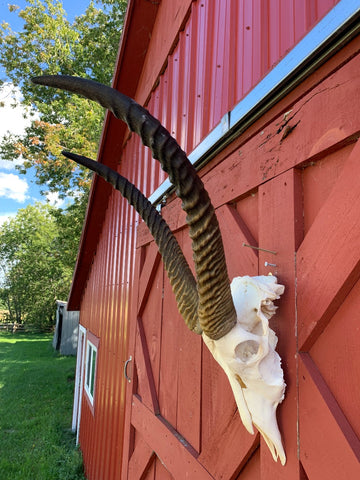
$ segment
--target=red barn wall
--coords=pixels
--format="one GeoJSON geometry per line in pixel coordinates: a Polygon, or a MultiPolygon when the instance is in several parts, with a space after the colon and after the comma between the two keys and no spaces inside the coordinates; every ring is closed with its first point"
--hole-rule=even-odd
{"type": "MultiPolygon", "coordinates": [[[[279,338],[278,350],[281,356],[287,387],[285,399],[277,413],[287,455],[285,467],[273,461],[262,439],[247,434],[241,424],[227,380],[198,337],[187,330],[180,318],[153,241],[143,224],[139,226],[137,239],[139,263],[138,296],[130,329],[133,334],[130,346],[134,361],[125,427],[129,441],[126,445],[122,478],[140,479],[259,479],[310,480],[359,478],[360,472],[360,434],[357,407],[360,397],[357,385],[360,380],[358,344],[360,340],[360,330],[356,328],[360,271],[359,239],[360,183],[358,174],[360,149],[360,118],[355,100],[359,96],[360,38],[358,37],[262,117],[225,149],[200,172],[216,210],[222,232],[230,279],[238,275],[275,274],[287,289],[279,303],[279,310],[271,323],[279,338]],[[243,243],[275,251],[277,255],[245,248],[243,243]],[[275,263],[273,267],[266,266],[265,262],[275,263]]],[[[190,263],[191,259],[190,240],[179,200],[171,197],[161,212],[173,229],[190,263]]]]}
{"type": "MultiPolygon", "coordinates": [[[[137,91],[136,98],[142,104],[146,101],[154,84],[159,81],[148,103],[148,108],[168,129],[186,152],[190,153],[211,130],[220,122],[221,118],[237,104],[261,79],[338,1],[332,0],[323,0],[308,2],[260,0],[254,1],[215,0],[192,2],[188,18],[182,30],[178,32],[175,46],[167,57],[156,60],[158,47],[155,37],[151,42],[148,55],[137,91]],[[160,62],[167,64],[163,74],[159,77],[160,62]]],[[[166,25],[170,24],[177,13],[171,2],[164,2],[164,12],[160,8],[154,28],[154,34],[163,37],[167,35],[166,25]],[[166,11],[171,9],[172,15],[166,11]]]]}
{"type": "MultiPolygon", "coordinates": [[[[159,5],[147,53],[134,97],[149,109],[168,129],[189,154],[226,114],[337,2],[333,0],[320,0],[312,2],[246,1],[218,0],[211,2],[204,1],[182,2],[164,1],[159,5]]],[[[81,324],[100,338],[94,415],[91,411],[84,395],[80,428],[80,441],[88,479],[120,479],[124,444],[128,449],[129,439],[124,436],[126,385],[122,371],[128,355],[129,332],[135,320],[131,306],[134,300],[136,282],[135,263],[136,243],[141,244],[137,238],[138,218],[116,192],[111,192],[104,216],[99,238],[81,297],[81,324]]],[[[113,147],[122,154],[118,171],[139,187],[146,195],[150,195],[166,178],[135,136],[130,136],[123,147],[113,147]]],[[[115,133],[103,137],[103,142],[116,145],[118,141],[115,133]]],[[[211,185],[210,195],[220,195],[221,186],[211,185]]],[[[183,222],[180,212],[175,217],[169,216],[170,223],[183,222]]],[[[217,201],[220,206],[228,196],[223,192],[224,197],[217,201]]],[[[256,208],[248,199],[249,210],[256,208]]],[[[92,210],[89,209],[87,222],[91,220],[92,210]]],[[[247,191],[245,187],[239,195],[244,195],[247,191]]],[[[253,228],[256,237],[256,224],[253,228]]]]}
{"type": "MultiPolygon", "coordinates": [[[[136,213],[122,198],[118,192],[113,192],[110,197],[100,239],[82,301],[81,322],[91,332],[100,338],[97,375],[97,394],[95,400],[95,415],[93,415],[84,397],[80,430],[80,441],[89,478],[119,478],[120,461],[122,450],[122,437],[124,417],[124,382],[122,370],[127,351],[129,309],[131,302],[131,289],[134,279],[134,253],[138,220],[136,213]]],[[[154,162],[134,162],[139,146],[134,137],[127,145],[121,167],[121,173],[138,185],[141,190],[149,195],[154,187],[163,177],[160,173],[158,165],[154,162]]]]}

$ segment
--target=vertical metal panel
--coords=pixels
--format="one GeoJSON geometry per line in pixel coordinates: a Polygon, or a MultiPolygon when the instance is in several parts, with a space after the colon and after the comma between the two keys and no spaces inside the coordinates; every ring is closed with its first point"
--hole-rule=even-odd
{"type": "Polygon", "coordinates": [[[161,76],[157,87],[152,94],[148,107],[176,138],[184,149],[190,153],[211,130],[220,122],[222,117],[237,104],[286,53],[336,4],[338,0],[316,0],[308,2],[273,0],[215,0],[206,2],[201,0],[193,3],[191,15],[179,37],[178,43],[168,59],[167,68],[161,76]]]}
{"type": "MultiPolygon", "coordinates": [[[[120,464],[123,438],[125,384],[122,372],[127,353],[127,343],[128,319],[134,261],[136,231],[138,216],[118,192],[114,191],[110,198],[103,227],[94,261],[84,295],[81,312],[82,323],[93,333],[100,338],[95,399],[95,415],[93,416],[84,397],[80,430],[80,443],[83,449],[87,475],[89,479],[106,479],[119,478],[120,464]]],[[[141,144],[136,136],[132,136],[127,143],[119,171],[123,175],[138,186],[148,196],[164,179],[164,174],[160,172],[160,166],[150,158],[149,152],[141,144]]]]}

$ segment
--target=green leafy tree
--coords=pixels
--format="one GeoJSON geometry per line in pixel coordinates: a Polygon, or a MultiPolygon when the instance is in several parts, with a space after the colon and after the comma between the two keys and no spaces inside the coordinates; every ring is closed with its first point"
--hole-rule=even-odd
{"type": "Polygon", "coordinates": [[[52,324],[54,320],[55,306],[55,299],[66,298],[70,286],[73,268],[71,257],[65,249],[60,248],[69,233],[62,228],[69,225],[69,212],[62,213],[58,210],[46,204],[39,203],[19,210],[16,217],[4,223],[0,229],[0,263],[2,271],[1,277],[2,281],[1,295],[8,307],[10,320],[20,322],[24,321],[42,326],[52,324]]]}
{"type": "Polygon", "coordinates": [[[12,161],[21,158],[21,164],[16,167],[24,174],[30,169],[35,168],[37,182],[45,191],[56,192],[62,197],[73,196],[73,201],[64,209],[56,209],[39,205],[19,211],[18,216],[0,228],[0,300],[7,308],[12,321],[50,322],[54,314],[54,298],[67,298],[71,281],[86,206],[91,174],[85,169],[80,168],[60,154],[63,149],[72,150],[91,157],[96,157],[105,112],[100,106],[83,98],[63,92],[32,85],[30,77],[44,74],[67,74],[93,78],[105,84],[111,84],[127,2],[119,0],[104,0],[90,3],[87,9],[72,22],[68,21],[61,0],[27,0],[27,6],[22,10],[15,5],[9,5],[10,12],[22,20],[23,26],[20,31],[14,31],[8,23],[0,23],[0,62],[6,73],[6,77],[0,80],[0,85],[6,82],[21,90],[21,104],[27,107],[31,123],[23,135],[7,134],[0,144],[0,157],[12,161]]]}
{"type": "Polygon", "coordinates": [[[111,84],[127,2],[118,0],[105,0],[97,2],[98,8],[92,1],[83,14],[75,18],[72,23],[68,21],[61,1],[45,0],[28,0],[28,6],[22,10],[13,5],[8,8],[23,20],[23,29],[18,32],[13,31],[10,25],[3,22],[0,27],[0,63],[5,69],[8,81],[20,89],[23,97],[22,103],[30,107],[31,124],[23,136],[8,134],[0,144],[0,155],[10,161],[22,157],[23,163],[18,167],[22,173],[35,166],[38,184],[45,186],[46,190],[58,192],[63,197],[76,193],[89,191],[90,175],[86,170],[76,167],[74,163],[60,156],[63,148],[92,157],[96,156],[104,115],[103,109],[98,105],[83,98],[63,92],[33,85],[30,81],[30,77],[45,74],[67,74],[93,78],[105,84],[111,84]]]}
{"type": "Polygon", "coordinates": [[[89,77],[106,84],[111,84],[127,2],[119,0],[105,0],[90,3],[86,11],[72,22],[68,21],[61,0],[27,0],[27,6],[23,9],[9,4],[10,11],[22,19],[23,25],[21,31],[15,31],[4,21],[0,26],[0,62],[6,73],[6,78],[1,79],[0,83],[7,82],[20,89],[22,95],[21,104],[28,107],[31,123],[23,135],[8,134],[0,144],[0,157],[8,160],[23,159],[17,168],[24,174],[31,168],[35,168],[37,181],[44,191],[56,192],[62,197],[73,196],[73,201],[63,210],[38,205],[20,210],[16,218],[4,224],[0,230],[0,296],[2,303],[6,305],[12,321],[49,322],[54,314],[54,298],[67,298],[76,256],[85,210],[90,180],[90,174],[61,155],[61,149],[67,149],[92,157],[96,156],[104,115],[102,108],[96,104],[78,96],[32,85],[30,77],[44,74],[66,74],[89,77]]]}

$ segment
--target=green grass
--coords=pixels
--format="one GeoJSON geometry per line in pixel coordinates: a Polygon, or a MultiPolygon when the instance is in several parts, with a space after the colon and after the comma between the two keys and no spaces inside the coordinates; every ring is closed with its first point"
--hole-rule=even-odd
{"type": "Polygon", "coordinates": [[[64,357],[54,353],[51,345],[52,335],[37,335],[0,333],[0,480],[73,480],[84,479],[81,456],[75,445],[75,438],[71,430],[72,411],[75,365],[76,359],[72,357],[64,357]]]}

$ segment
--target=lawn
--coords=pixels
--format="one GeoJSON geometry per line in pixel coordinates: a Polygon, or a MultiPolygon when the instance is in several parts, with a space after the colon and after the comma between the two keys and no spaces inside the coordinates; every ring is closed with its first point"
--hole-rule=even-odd
{"type": "Polygon", "coordinates": [[[52,348],[50,335],[39,335],[0,333],[0,480],[71,480],[83,479],[81,455],[75,446],[75,437],[71,431],[72,409],[75,366],[76,358],[57,355],[52,348]]]}

